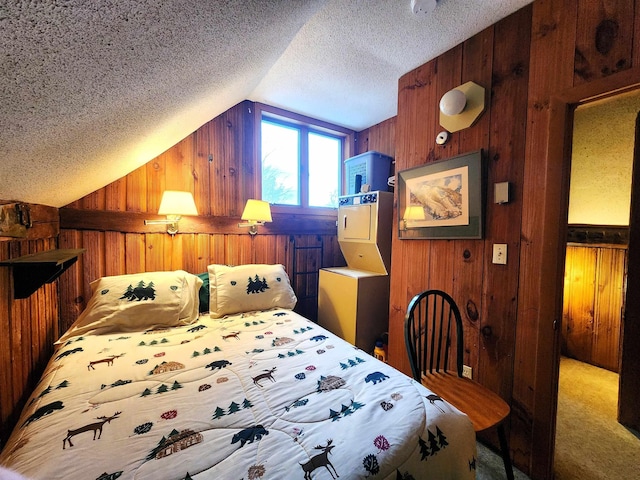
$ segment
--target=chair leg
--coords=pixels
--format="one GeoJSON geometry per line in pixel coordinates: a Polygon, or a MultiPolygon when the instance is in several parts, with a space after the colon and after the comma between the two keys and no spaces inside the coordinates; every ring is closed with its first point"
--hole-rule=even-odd
{"type": "Polygon", "coordinates": [[[504,424],[500,423],[497,428],[499,439],[501,452],[502,454],[505,470],[508,480],[514,480],[514,475],[512,465],[510,458],[510,453],[508,444],[504,428],[504,424]]]}

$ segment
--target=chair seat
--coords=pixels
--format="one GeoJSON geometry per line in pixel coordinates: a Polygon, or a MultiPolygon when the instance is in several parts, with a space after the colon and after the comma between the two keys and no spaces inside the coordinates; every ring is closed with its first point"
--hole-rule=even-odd
{"type": "Polygon", "coordinates": [[[476,382],[467,378],[459,377],[455,372],[449,373],[431,373],[422,375],[422,384],[436,394],[467,415],[471,421],[477,433],[499,424],[510,414],[510,407],[499,395],[476,382]]]}

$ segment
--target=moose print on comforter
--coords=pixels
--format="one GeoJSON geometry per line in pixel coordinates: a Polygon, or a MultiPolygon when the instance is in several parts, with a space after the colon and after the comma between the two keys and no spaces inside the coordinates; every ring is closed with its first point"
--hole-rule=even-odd
{"type": "Polygon", "coordinates": [[[290,310],[270,310],[215,319],[203,314],[195,324],[158,331],[73,337],[54,354],[0,458],[0,464],[33,479],[296,479],[418,479],[423,478],[456,479],[475,478],[475,436],[468,418],[408,377],[290,310]]]}

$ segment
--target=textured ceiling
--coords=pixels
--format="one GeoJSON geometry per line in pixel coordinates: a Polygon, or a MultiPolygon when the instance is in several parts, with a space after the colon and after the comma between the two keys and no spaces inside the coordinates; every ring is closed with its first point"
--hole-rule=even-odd
{"type": "Polygon", "coordinates": [[[15,200],[61,207],[129,173],[184,138],[211,119],[244,99],[259,101],[358,130],[396,115],[398,78],[525,5],[532,0],[440,0],[431,15],[413,15],[409,0],[168,0],[160,2],[156,0],[6,0],[0,3],[0,200],[15,200]]]}

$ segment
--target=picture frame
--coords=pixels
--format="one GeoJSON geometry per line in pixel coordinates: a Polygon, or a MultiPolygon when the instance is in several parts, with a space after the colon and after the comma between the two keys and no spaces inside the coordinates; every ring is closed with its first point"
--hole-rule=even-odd
{"type": "Polygon", "coordinates": [[[398,230],[400,239],[483,239],[485,191],[485,171],[483,150],[477,150],[450,158],[398,172],[397,184],[398,190],[398,230]]]}

